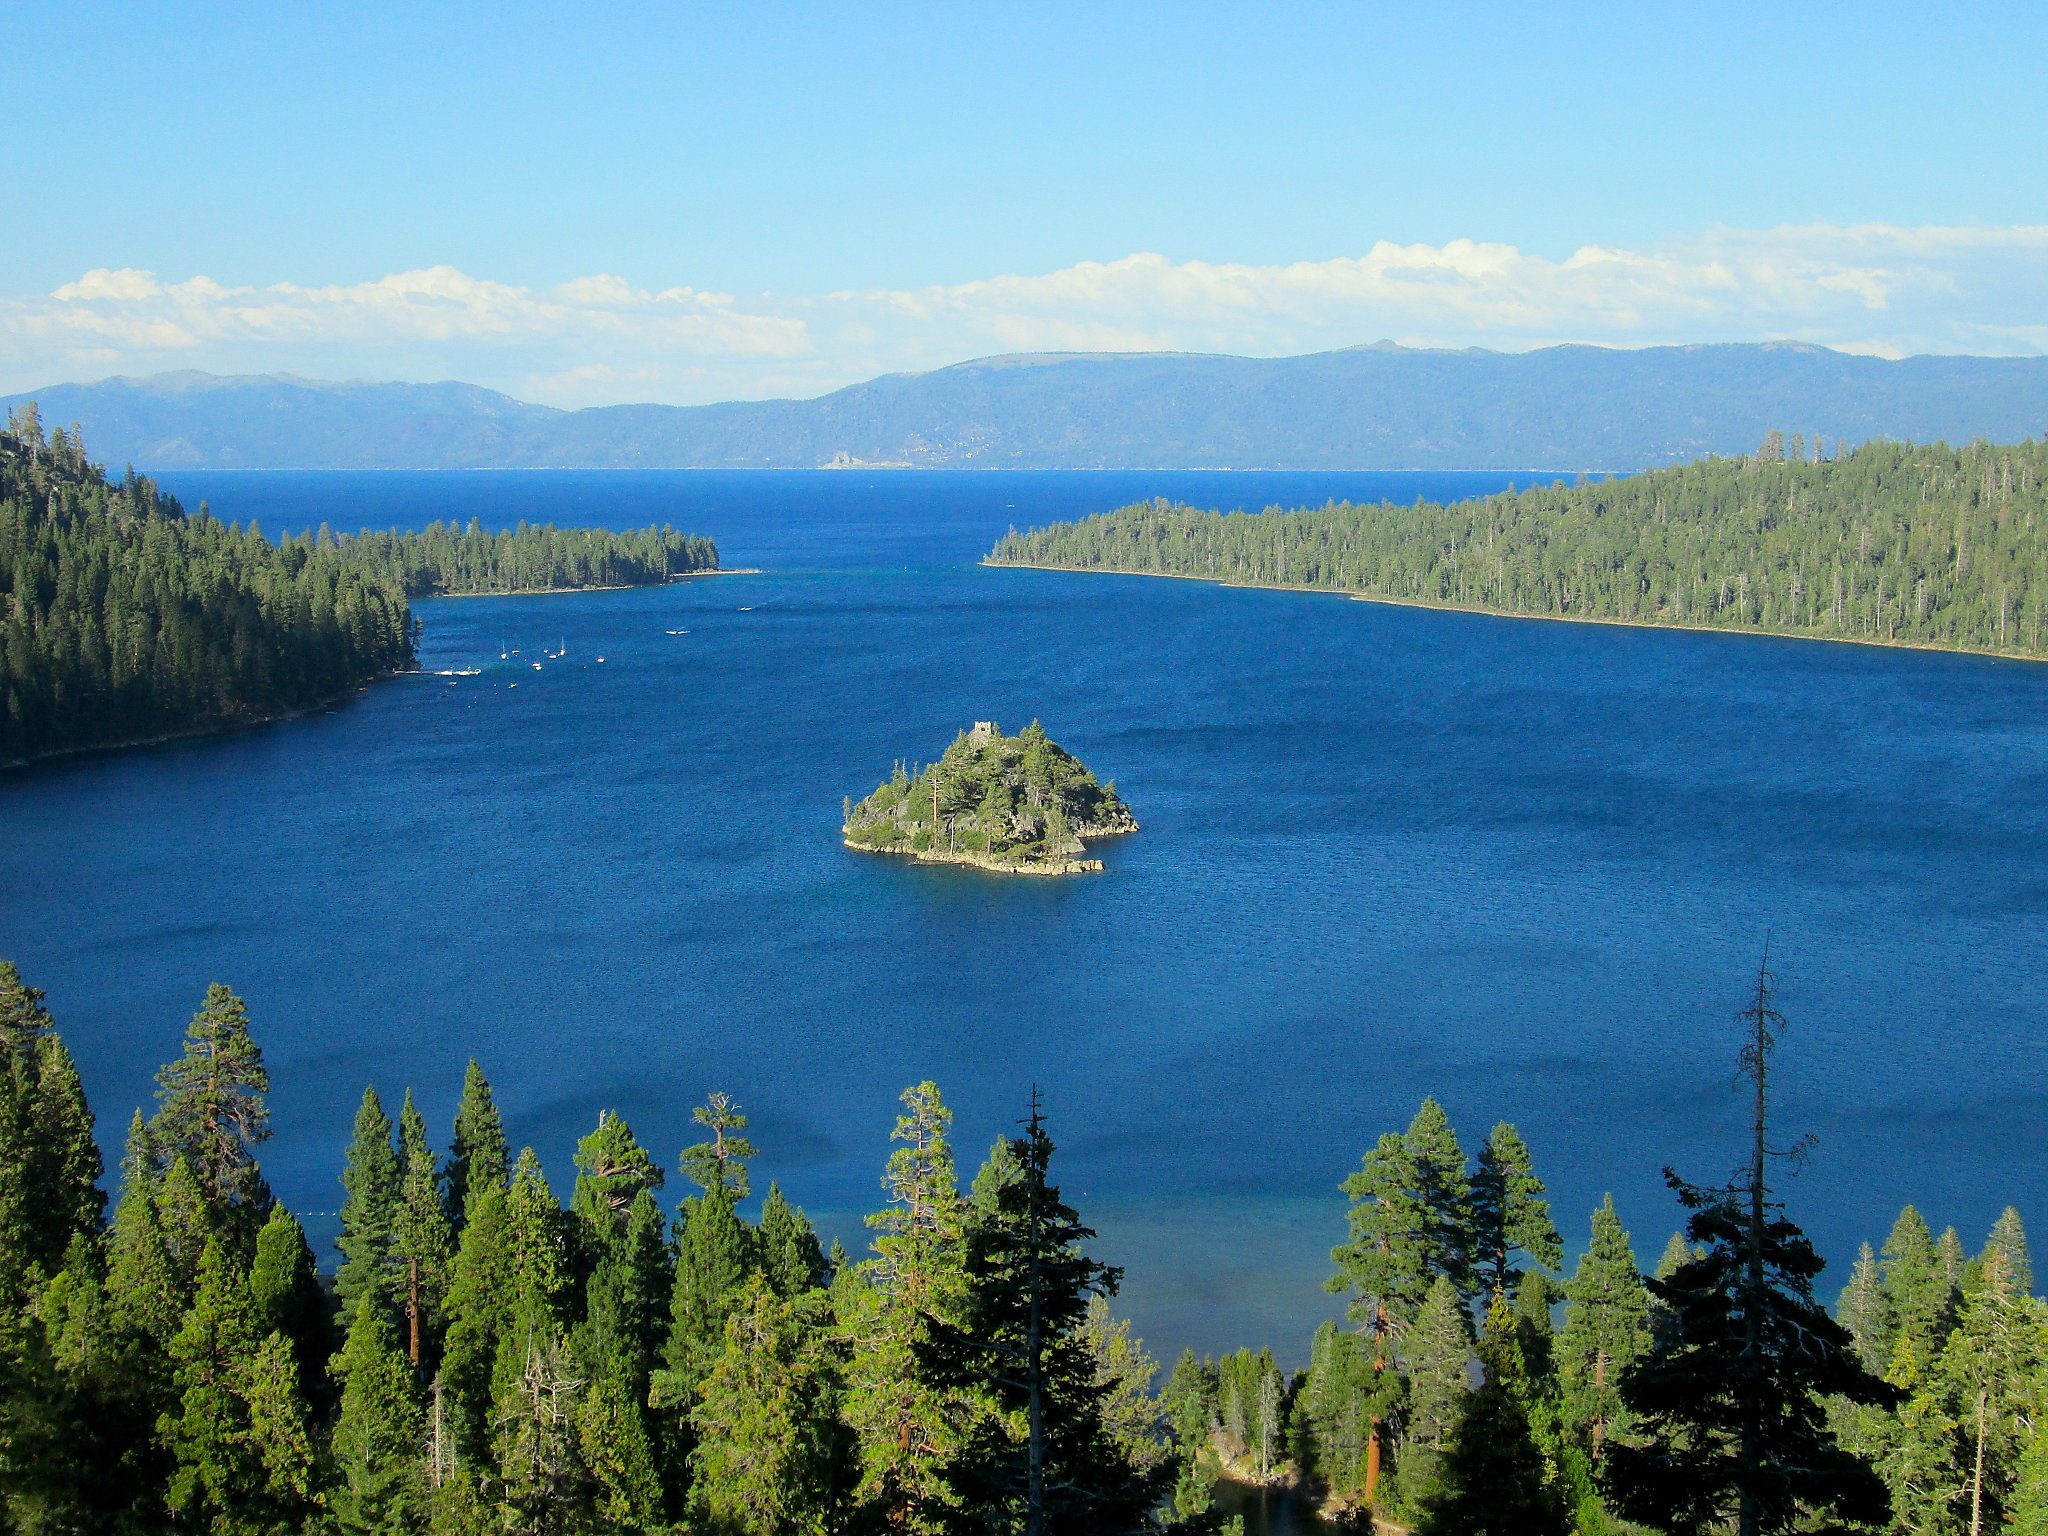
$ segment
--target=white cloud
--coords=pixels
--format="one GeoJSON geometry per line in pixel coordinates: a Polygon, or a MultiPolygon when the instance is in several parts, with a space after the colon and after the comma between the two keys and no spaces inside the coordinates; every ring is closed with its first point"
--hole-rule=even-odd
{"type": "Polygon", "coordinates": [[[534,290],[438,266],[353,284],[226,287],[202,275],[175,282],[135,269],[96,269],[44,296],[0,300],[0,390],[67,379],[183,367],[341,377],[464,378],[567,405],[626,399],[698,400],[814,393],[882,372],[932,367],[992,352],[1047,350],[1194,350],[1276,355],[1392,338],[1412,344],[1522,348],[1567,341],[1621,345],[1794,338],[1892,357],[1917,352],[2048,352],[2048,227],[1806,226],[1763,230],[1718,228],[1639,251],[1589,244],[1557,260],[1501,243],[1459,239],[1442,245],[1379,243],[1360,256],[1260,266],[1135,254],[1034,275],[1008,275],[924,288],[742,297],[679,285],[651,291],[604,273],[534,290]]]}

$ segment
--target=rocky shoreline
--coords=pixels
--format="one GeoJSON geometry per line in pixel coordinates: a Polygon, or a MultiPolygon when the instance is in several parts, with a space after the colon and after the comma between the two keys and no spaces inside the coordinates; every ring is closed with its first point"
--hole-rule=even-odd
{"type": "Polygon", "coordinates": [[[941,850],[917,850],[906,848],[873,848],[846,838],[843,844],[848,848],[861,852],[908,858],[920,863],[956,865],[977,868],[990,872],[1048,877],[1101,871],[1105,867],[1101,859],[1074,858],[1015,860],[971,852],[948,852],[941,850]]]}

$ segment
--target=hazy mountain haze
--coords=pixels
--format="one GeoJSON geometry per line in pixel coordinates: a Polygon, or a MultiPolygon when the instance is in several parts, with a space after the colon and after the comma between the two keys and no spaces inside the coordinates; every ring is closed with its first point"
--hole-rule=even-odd
{"type": "Polygon", "coordinates": [[[1614,350],[1570,345],[1522,353],[1412,349],[1387,344],[1275,359],[1183,354],[1036,354],[989,358],[924,373],[887,375],[815,398],[693,406],[623,405],[563,411],[464,383],[323,382],[285,375],[225,376],[186,372],[54,386],[5,399],[37,401],[47,421],[80,424],[95,458],[147,468],[458,468],[509,467],[810,468],[838,463],[961,468],[1628,469],[1752,449],[1770,429],[1819,433],[1827,440],[2021,438],[2048,428],[2048,358],[1915,357],[1894,362],[1790,343],[1614,350]]]}

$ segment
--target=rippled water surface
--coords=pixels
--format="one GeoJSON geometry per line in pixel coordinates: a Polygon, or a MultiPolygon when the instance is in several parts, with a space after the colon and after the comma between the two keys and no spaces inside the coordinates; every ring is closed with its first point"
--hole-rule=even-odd
{"type": "Polygon", "coordinates": [[[212,978],[248,996],[275,1075],[272,1179],[294,1208],[331,1213],[342,1146],[365,1080],[394,1100],[408,1082],[444,1132],[466,1057],[482,1059],[519,1139],[539,1146],[564,1194],[574,1140],[610,1105],[668,1158],[707,1088],[725,1087],[752,1112],[760,1169],[858,1247],[900,1087],[928,1075],[945,1087],[968,1164],[1043,1089],[1067,1184],[1128,1274],[1125,1303],[1158,1353],[1264,1342],[1299,1360],[1344,1213],[1335,1186],[1374,1138],[1436,1092],[1472,1144],[1500,1117],[1522,1126],[1572,1239],[1609,1188],[1650,1260],[1676,1222],[1658,1168],[1718,1178],[1740,1155],[1731,1016],[1767,936],[1784,979],[1780,1139],[1815,1130],[1821,1146],[1788,1195],[1836,1267],[1910,1198],[1975,1246],[2003,1203],[2046,1218],[2043,917],[2048,914],[2048,669],[1984,659],[1761,639],[1502,620],[1178,582],[981,569],[973,561],[1004,530],[1158,493],[1226,506],[1493,488],[1506,477],[1132,474],[672,474],[174,475],[179,493],[265,527],[419,525],[432,518],[678,525],[717,536],[727,563],[765,569],[647,591],[422,603],[424,674],[380,684],[334,712],[226,737],[55,764],[0,779],[0,949],[48,991],[113,1141],[212,978]],[[1034,717],[1127,795],[1144,825],[1093,879],[1011,880],[856,855],[838,844],[840,802],[982,717],[1015,729],[1034,717]]]}

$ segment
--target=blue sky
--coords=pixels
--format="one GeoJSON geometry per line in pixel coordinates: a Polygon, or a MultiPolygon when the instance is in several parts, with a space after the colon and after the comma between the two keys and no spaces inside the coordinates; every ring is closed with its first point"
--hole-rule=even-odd
{"type": "Polygon", "coordinates": [[[1572,339],[1617,344],[1794,336],[1879,352],[2048,350],[2048,120],[2038,106],[2048,7],[1296,6],[1273,18],[1241,6],[346,6],[77,5],[11,9],[0,59],[0,150],[10,193],[0,256],[0,388],[174,366],[421,378],[460,376],[559,401],[808,393],[880,371],[1038,345],[1291,351],[1377,339],[1518,347],[1572,339]]]}

